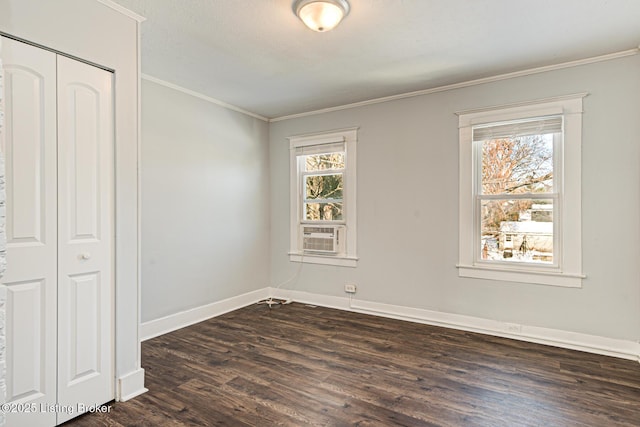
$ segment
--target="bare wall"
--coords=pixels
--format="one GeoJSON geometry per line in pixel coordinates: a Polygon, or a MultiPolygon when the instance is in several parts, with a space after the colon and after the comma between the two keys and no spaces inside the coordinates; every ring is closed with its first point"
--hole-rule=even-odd
{"type": "Polygon", "coordinates": [[[270,129],[271,219],[271,283],[280,283],[295,273],[298,264],[289,262],[287,255],[289,238],[289,154],[287,136],[354,126],[360,126],[358,148],[358,268],[352,268],[304,264],[298,279],[284,287],[328,296],[344,296],[343,287],[346,282],[358,284],[357,298],[365,300],[635,341],[640,338],[640,170],[638,162],[640,158],[640,55],[367,106],[272,123],[270,129]],[[581,289],[459,278],[455,267],[458,260],[458,125],[456,111],[532,100],[589,91],[584,103],[582,175],[583,179],[583,271],[587,276],[581,289]]]}
{"type": "Polygon", "coordinates": [[[150,81],[142,80],[142,146],[141,150],[142,242],[142,323],[232,297],[268,286],[269,270],[269,226],[268,123],[150,81]]]}

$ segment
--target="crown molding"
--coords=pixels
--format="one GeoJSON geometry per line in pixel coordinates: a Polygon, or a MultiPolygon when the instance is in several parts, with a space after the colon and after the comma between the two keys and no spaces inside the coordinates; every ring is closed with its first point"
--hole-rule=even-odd
{"type": "Polygon", "coordinates": [[[478,79],[411,92],[368,100],[306,112],[293,114],[270,119],[269,122],[275,122],[332,112],[392,101],[424,95],[468,87],[536,74],[594,63],[606,61],[635,55],[640,52],[640,45],[639,47],[623,51],[572,61],[547,66],[539,67],[478,79]]]}
{"type": "Polygon", "coordinates": [[[97,0],[97,2],[102,4],[118,12],[135,20],[140,23],[147,20],[142,16],[135,13],[134,12],[111,0],[97,0]]]}
{"type": "Polygon", "coordinates": [[[203,94],[180,86],[160,79],[143,73],[140,77],[144,80],[152,82],[175,90],[220,106],[224,108],[238,112],[258,119],[269,123],[269,118],[257,114],[217,99],[208,96],[203,94]]]}

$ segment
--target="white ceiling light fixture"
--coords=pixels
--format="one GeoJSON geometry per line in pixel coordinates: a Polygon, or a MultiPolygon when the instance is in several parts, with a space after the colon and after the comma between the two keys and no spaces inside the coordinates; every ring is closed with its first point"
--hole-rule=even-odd
{"type": "Polygon", "coordinates": [[[350,11],[350,6],[347,0],[295,0],[293,4],[293,9],[296,15],[304,22],[306,26],[315,31],[320,32],[325,32],[335,28],[350,11]]]}

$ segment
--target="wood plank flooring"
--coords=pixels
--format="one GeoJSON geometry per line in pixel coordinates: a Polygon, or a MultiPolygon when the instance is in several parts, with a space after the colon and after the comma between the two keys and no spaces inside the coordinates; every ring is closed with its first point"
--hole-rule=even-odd
{"type": "Polygon", "coordinates": [[[64,426],[349,426],[640,426],[640,364],[636,362],[454,330],[293,303],[269,309],[263,305],[254,305],[145,342],[142,346],[142,360],[149,392],[127,402],[112,404],[109,414],[85,414],[64,426]]]}

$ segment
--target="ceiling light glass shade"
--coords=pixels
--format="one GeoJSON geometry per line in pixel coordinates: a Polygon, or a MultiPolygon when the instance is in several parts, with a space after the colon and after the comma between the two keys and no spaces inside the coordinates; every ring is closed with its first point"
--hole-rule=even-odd
{"type": "Polygon", "coordinates": [[[311,29],[318,32],[323,32],[328,31],[337,26],[340,22],[349,12],[350,8],[349,3],[345,0],[296,0],[293,5],[293,9],[297,16],[311,29]]]}

